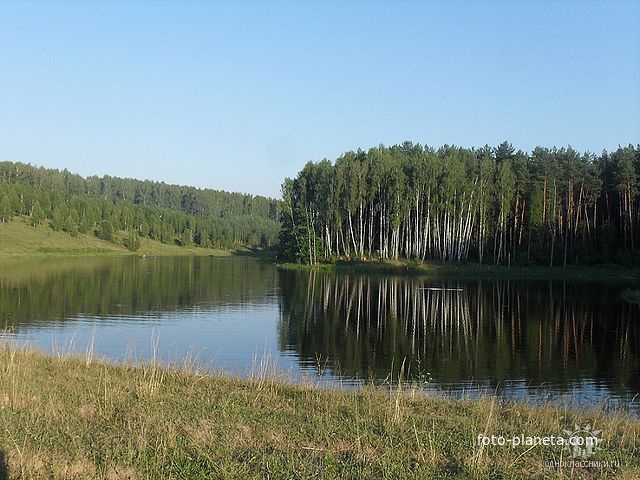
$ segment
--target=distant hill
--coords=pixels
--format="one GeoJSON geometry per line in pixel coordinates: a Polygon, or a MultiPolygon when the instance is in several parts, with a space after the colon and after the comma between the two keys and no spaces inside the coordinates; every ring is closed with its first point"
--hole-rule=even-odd
{"type": "Polygon", "coordinates": [[[139,246],[142,237],[172,245],[230,249],[240,246],[270,248],[276,243],[280,226],[279,221],[280,201],[264,197],[148,181],[106,176],[83,177],[65,170],[49,169],[21,163],[0,162],[0,224],[11,221],[14,216],[24,216],[28,224],[36,226],[43,224],[73,236],[80,234],[94,235],[109,242],[122,244],[135,251],[139,246]]]}

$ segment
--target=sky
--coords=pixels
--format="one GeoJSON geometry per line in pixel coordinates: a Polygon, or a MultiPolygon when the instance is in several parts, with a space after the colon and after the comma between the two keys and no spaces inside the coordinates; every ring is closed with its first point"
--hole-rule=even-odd
{"type": "Polygon", "coordinates": [[[517,148],[529,151],[536,146],[567,146],[596,153],[640,141],[640,1],[494,1],[469,2],[349,1],[344,2],[212,1],[0,1],[0,160],[18,161],[90,175],[113,175],[279,197],[282,179],[295,176],[306,162],[335,158],[346,151],[409,140],[436,147],[446,144],[472,147],[510,142],[517,148]]]}

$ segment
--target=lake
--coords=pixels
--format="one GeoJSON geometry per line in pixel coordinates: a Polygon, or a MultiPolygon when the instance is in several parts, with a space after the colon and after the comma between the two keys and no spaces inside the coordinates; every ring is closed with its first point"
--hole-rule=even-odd
{"type": "Polygon", "coordinates": [[[59,354],[93,351],[95,355],[117,361],[129,361],[157,359],[165,363],[182,362],[185,358],[209,369],[245,376],[277,371],[296,381],[310,380],[320,384],[354,386],[371,383],[395,386],[398,379],[437,394],[471,398],[490,392],[514,400],[569,402],[588,408],[624,408],[638,414],[640,401],[640,307],[620,301],[619,294],[626,282],[434,279],[430,278],[279,270],[273,265],[254,258],[181,257],[175,258],[95,258],[61,259],[16,259],[0,261],[0,321],[5,339],[59,354]]]}

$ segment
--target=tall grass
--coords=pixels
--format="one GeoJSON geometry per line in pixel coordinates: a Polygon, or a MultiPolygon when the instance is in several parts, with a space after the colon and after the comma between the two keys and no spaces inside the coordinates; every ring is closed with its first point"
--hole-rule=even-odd
{"type": "Polygon", "coordinates": [[[0,347],[0,458],[5,457],[10,478],[436,478],[640,478],[640,424],[624,412],[609,417],[601,412],[584,413],[547,405],[535,407],[503,402],[496,398],[461,400],[429,397],[404,380],[404,372],[385,389],[368,386],[356,390],[320,389],[308,384],[295,386],[285,381],[269,358],[256,359],[252,374],[245,380],[221,374],[206,375],[197,355],[164,368],[157,359],[138,364],[112,365],[95,358],[92,347],[76,357],[65,348],[58,355],[46,356],[33,350],[0,347]],[[604,446],[593,459],[620,462],[620,468],[546,469],[542,462],[567,457],[559,447],[512,448],[477,445],[477,435],[557,435],[567,428],[588,423],[602,430],[604,446]]]}

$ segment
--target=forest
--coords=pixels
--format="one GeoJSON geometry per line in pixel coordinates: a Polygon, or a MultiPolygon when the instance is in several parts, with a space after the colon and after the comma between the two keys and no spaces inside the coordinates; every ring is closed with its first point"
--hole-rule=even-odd
{"type": "Polygon", "coordinates": [[[139,246],[141,237],[172,244],[228,249],[241,246],[272,248],[278,240],[280,201],[258,196],[167,184],[158,182],[103,176],[83,177],[64,170],[47,169],[20,163],[0,162],[0,223],[10,222],[15,216],[24,216],[31,225],[48,224],[56,231],[64,231],[75,237],[78,233],[94,235],[105,240],[122,244],[134,252],[139,246]]]}
{"type": "Polygon", "coordinates": [[[640,176],[640,145],[621,147],[610,153],[579,152],[570,147],[556,148],[537,147],[530,153],[517,150],[506,141],[497,147],[465,148],[445,145],[438,149],[406,142],[400,145],[345,152],[334,162],[325,159],[317,163],[308,162],[294,179],[286,179],[282,185],[283,203],[281,215],[280,256],[285,261],[314,264],[342,258],[355,259],[405,259],[489,263],[498,265],[527,264],[555,265],[604,263],[639,264],[640,200],[637,183],[640,176]]]}

